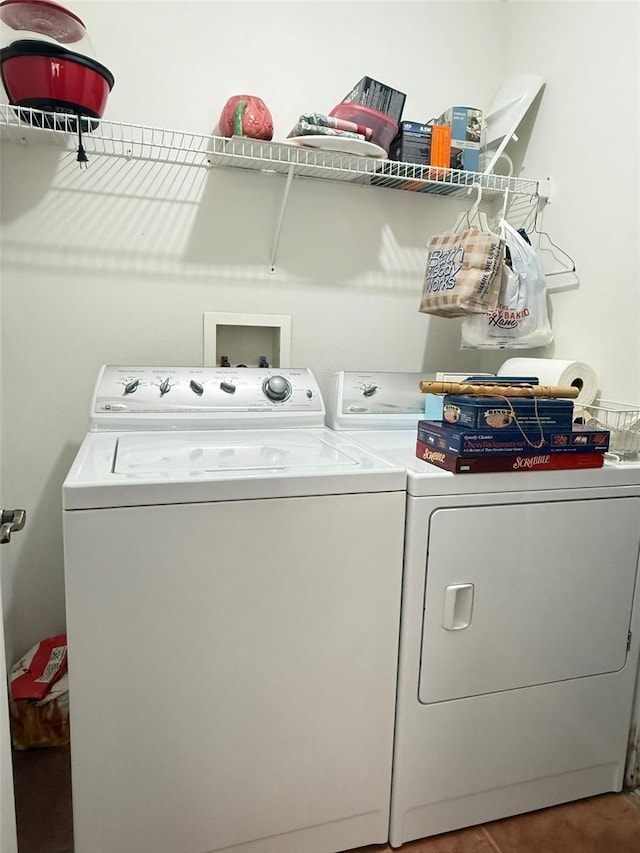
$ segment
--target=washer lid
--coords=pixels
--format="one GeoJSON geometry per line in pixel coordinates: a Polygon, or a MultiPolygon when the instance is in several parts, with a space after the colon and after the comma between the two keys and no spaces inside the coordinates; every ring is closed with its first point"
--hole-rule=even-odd
{"type": "Polygon", "coordinates": [[[406,473],[404,468],[326,428],[310,429],[288,429],[222,430],[187,430],[172,432],[91,432],[86,435],[63,485],[63,505],[66,510],[150,505],[326,495],[405,490],[406,473]]]}
{"type": "Polygon", "coordinates": [[[129,474],[138,475],[177,472],[207,472],[264,471],[335,468],[353,468],[359,465],[358,460],[344,449],[333,446],[317,434],[298,430],[273,430],[256,432],[251,430],[230,430],[226,431],[197,431],[179,434],[168,433],[149,435],[125,434],[118,439],[113,470],[114,474],[129,474]]]}

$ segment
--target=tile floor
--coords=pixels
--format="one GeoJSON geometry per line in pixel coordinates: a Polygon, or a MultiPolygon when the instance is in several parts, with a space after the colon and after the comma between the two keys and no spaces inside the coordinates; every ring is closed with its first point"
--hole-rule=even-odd
{"type": "MultiPolygon", "coordinates": [[[[405,844],[400,849],[401,853],[640,853],[640,797],[634,793],[625,792],[620,794],[607,794],[405,844]]],[[[73,853],[70,789],[69,748],[52,748],[14,753],[14,767],[19,853],[73,853]]],[[[354,853],[391,853],[392,849],[386,844],[358,848],[354,853]]]]}
{"type": "MultiPolygon", "coordinates": [[[[640,853],[640,797],[633,793],[603,795],[433,837],[404,844],[399,850],[403,853],[640,853]]],[[[385,844],[357,848],[357,853],[392,853],[393,849],[385,844]]]]}

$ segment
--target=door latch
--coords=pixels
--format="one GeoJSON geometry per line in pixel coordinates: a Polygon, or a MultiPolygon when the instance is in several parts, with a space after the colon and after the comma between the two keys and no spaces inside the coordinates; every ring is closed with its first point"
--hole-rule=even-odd
{"type": "Polygon", "coordinates": [[[0,512],[0,544],[4,544],[9,542],[11,538],[11,534],[24,528],[26,520],[26,512],[22,509],[8,510],[2,509],[0,512]]]}

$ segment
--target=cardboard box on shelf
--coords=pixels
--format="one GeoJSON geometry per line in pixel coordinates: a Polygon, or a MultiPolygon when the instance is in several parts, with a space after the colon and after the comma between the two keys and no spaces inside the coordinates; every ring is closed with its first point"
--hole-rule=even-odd
{"type": "Polygon", "coordinates": [[[364,106],[382,113],[390,117],[396,124],[400,124],[406,98],[406,94],[365,75],[342,99],[342,103],[358,103],[364,106]]]}
{"type": "MultiPolygon", "coordinates": [[[[401,129],[390,145],[389,160],[407,163],[406,167],[388,163],[382,163],[379,169],[380,177],[374,176],[371,180],[372,184],[388,186],[396,180],[402,181],[401,188],[408,191],[428,192],[429,188],[423,181],[442,180],[449,169],[451,129],[447,126],[406,121],[401,123],[401,129]],[[388,179],[381,177],[386,174],[394,176],[388,179]]],[[[444,187],[440,194],[445,194],[444,187]]]]}
{"type": "Polygon", "coordinates": [[[446,110],[438,119],[438,124],[444,124],[451,128],[451,151],[449,164],[451,168],[475,172],[479,171],[479,160],[481,140],[482,110],[473,107],[455,106],[446,110]]]}
{"type": "Polygon", "coordinates": [[[397,135],[392,142],[389,152],[389,159],[403,162],[414,163],[421,165],[430,165],[432,125],[409,121],[401,121],[397,135]]]}
{"type": "Polygon", "coordinates": [[[451,128],[444,125],[403,121],[400,126],[399,132],[393,141],[389,153],[389,159],[422,165],[448,168],[451,157],[451,128]]]}
{"type": "Polygon", "coordinates": [[[449,126],[437,123],[432,126],[431,154],[430,165],[445,168],[450,168],[452,136],[452,131],[449,126]]]}

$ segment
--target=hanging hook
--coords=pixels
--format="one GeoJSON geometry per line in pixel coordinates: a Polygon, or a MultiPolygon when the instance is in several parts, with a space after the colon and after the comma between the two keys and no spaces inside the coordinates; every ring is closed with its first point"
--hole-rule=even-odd
{"type": "MultiPolygon", "coordinates": [[[[566,274],[576,273],[576,266],[574,258],[567,252],[555,243],[547,232],[541,229],[538,225],[538,216],[540,212],[540,204],[536,205],[533,227],[533,233],[538,235],[538,251],[540,251],[540,237],[544,236],[552,247],[557,250],[570,262],[570,266],[562,267],[545,272],[545,277],[549,277],[566,274]]],[[[550,253],[556,258],[553,252],[550,253]]]]}
{"type": "Polygon", "coordinates": [[[506,218],[506,214],[508,205],[509,189],[505,189],[503,205],[501,210],[500,219],[504,220],[506,218]]]}
{"type": "Polygon", "coordinates": [[[477,197],[471,208],[466,212],[466,222],[469,227],[478,214],[478,210],[482,197],[482,187],[480,183],[474,182],[467,191],[467,195],[469,195],[475,187],[477,193],[477,197]]]}
{"type": "Polygon", "coordinates": [[[467,191],[467,196],[471,193],[474,188],[477,192],[477,197],[474,203],[474,207],[478,207],[482,199],[482,185],[477,182],[473,182],[467,191]]]}

